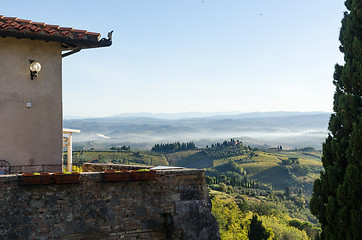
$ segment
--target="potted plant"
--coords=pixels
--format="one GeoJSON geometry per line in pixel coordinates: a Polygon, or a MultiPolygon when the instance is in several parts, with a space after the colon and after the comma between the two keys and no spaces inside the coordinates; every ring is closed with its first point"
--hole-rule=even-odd
{"type": "Polygon", "coordinates": [[[118,181],[122,182],[123,181],[129,181],[131,178],[131,171],[125,170],[118,171],[110,170],[106,170],[104,174],[104,181],[109,182],[113,182],[118,181]]]}
{"type": "Polygon", "coordinates": [[[27,185],[34,184],[48,184],[52,183],[51,173],[22,173],[22,180],[23,184],[27,185]]]}
{"type": "Polygon", "coordinates": [[[138,169],[140,170],[136,170],[132,171],[132,180],[137,181],[147,180],[151,180],[156,178],[156,172],[155,170],[143,169],[138,169]]]}
{"type": "Polygon", "coordinates": [[[80,173],[78,172],[65,172],[63,173],[54,173],[54,180],[56,184],[61,184],[76,183],[80,183],[80,173]]]}

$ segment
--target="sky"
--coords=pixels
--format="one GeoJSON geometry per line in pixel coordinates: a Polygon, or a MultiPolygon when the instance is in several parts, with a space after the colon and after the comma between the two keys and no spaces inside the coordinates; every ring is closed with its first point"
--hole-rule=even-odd
{"type": "Polygon", "coordinates": [[[253,1],[235,0],[112,0],[105,1],[65,0],[60,1],[38,0],[28,1],[18,0],[16,1],[2,1],[0,8],[0,15],[30,20],[101,33],[104,38],[110,30],[114,30],[112,46],[107,48],[87,49],[63,59],[63,116],[102,117],[126,113],[235,112],[300,111],[332,111],[334,88],[332,82],[335,63],[343,64],[343,56],[338,49],[339,45],[338,36],[345,7],[343,0],[306,0],[302,1],[284,0],[257,0],[253,1]]]}

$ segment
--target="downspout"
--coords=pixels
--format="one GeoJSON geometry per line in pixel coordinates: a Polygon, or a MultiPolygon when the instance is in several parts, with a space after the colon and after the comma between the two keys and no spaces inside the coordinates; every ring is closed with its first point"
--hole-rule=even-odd
{"type": "Polygon", "coordinates": [[[81,46],[79,47],[78,48],[71,51],[67,52],[63,54],[62,53],[62,58],[66,57],[73,54],[78,52],[81,51],[82,47],[81,49],[81,46]]]}

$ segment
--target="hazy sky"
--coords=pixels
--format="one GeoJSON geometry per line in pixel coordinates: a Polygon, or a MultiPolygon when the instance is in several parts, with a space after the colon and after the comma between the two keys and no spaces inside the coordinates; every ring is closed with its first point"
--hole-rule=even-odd
{"type": "Polygon", "coordinates": [[[256,0],[252,1],[238,0],[129,0],[88,1],[79,0],[45,1],[36,0],[28,1],[18,0],[16,1],[2,1],[0,8],[0,14],[8,16],[102,33],[105,38],[110,30],[114,30],[112,46],[108,48],[88,49],[63,59],[63,107],[65,116],[107,116],[123,113],[137,112],[168,113],[186,112],[271,111],[332,111],[334,87],[331,82],[335,63],[343,63],[343,56],[338,49],[338,37],[344,10],[344,0],[256,0]]]}

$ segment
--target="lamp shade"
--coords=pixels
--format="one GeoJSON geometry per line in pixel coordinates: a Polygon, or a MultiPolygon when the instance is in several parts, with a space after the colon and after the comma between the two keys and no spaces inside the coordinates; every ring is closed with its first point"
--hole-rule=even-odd
{"type": "Polygon", "coordinates": [[[39,62],[34,61],[34,63],[33,61],[30,65],[30,71],[35,72],[39,72],[41,70],[41,66],[39,62]]]}

